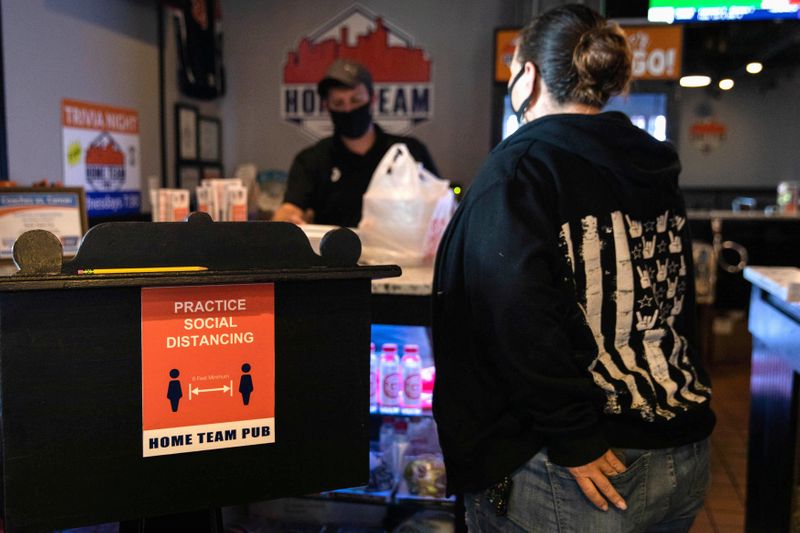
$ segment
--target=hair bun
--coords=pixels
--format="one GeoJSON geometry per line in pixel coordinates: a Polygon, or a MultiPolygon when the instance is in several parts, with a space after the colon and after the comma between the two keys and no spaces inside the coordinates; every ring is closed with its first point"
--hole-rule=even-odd
{"type": "Polygon", "coordinates": [[[542,81],[557,104],[578,103],[602,109],[609,97],[622,91],[626,88],[631,72],[632,55],[624,34],[617,24],[609,22],[594,10],[584,5],[572,3],[551,9],[537,16],[522,30],[516,52],[519,63],[532,62],[536,67],[542,81]]]}
{"type": "Polygon", "coordinates": [[[632,55],[626,38],[619,25],[609,23],[592,28],[582,34],[574,50],[572,62],[579,80],[572,94],[580,100],[602,107],[610,96],[623,92],[626,88],[631,76],[632,55]]]}

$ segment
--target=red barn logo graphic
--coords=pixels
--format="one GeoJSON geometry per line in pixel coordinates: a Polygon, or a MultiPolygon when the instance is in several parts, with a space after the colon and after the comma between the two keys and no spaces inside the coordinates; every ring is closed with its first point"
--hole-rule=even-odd
{"type": "Polygon", "coordinates": [[[87,181],[94,191],[116,191],[121,189],[125,181],[125,154],[119,145],[108,132],[102,132],[88,147],[85,160],[87,181]]]}
{"type": "Polygon", "coordinates": [[[372,74],[375,94],[373,117],[386,131],[399,134],[408,132],[413,126],[432,117],[433,89],[431,78],[431,60],[427,59],[423,48],[413,47],[413,39],[400,29],[361,6],[355,5],[301,40],[295,50],[289,52],[284,66],[281,96],[281,116],[286,120],[296,124],[313,139],[332,135],[332,124],[316,90],[317,85],[331,63],[338,58],[352,59],[365,65],[372,74]]]}

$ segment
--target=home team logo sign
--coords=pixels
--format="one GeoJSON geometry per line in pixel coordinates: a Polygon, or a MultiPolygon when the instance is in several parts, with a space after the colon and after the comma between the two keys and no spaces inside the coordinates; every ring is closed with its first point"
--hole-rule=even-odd
{"type": "Polygon", "coordinates": [[[147,457],[271,443],[275,441],[275,377],[274,284],[269,284],[147,288],[142,289],[142,366],[143,456],[147,457]]]}
{"type": "Polygon", "coordinates": [[[297,125],[312,138],[320,138],[332,134],[332,124],[316,90],[318,81],[323,78],[328,67],[338,58],[352,59],[366,66],[372,74],[376,100],[372,116],[385,130],[398,134],[407,133],[414,125],[432,118],[433,88],[431,76],[431,63],[422,48],[414,47],[412,38],[394,25],[361,6],[356,5],[301,39],[296,49],[289,52],[283,72],[283,83],[281,89],[281,116],[287,121],[297,125]]]}
{"type": "Polygon", "coordinates": [[[93,189],[103,191],[113,191],[121,189],[125,181],[126,170],[125,165],[125,154],[121,147],[108,132],[102,132],[92,141],[87,150],[85,161],[87,181],[93,189]]]}

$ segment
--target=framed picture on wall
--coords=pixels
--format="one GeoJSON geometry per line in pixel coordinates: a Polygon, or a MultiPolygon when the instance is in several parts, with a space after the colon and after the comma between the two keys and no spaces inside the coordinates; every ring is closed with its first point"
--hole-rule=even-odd
{"type": "Polygon", "coordinates": [[[222,166],[217,164],[205,164],[201,166],[202,170],[201,175],[202,179],[220,179],[224,177],[223,172],[222,166]]]}
{"type": "Polygon", "coordinates": [[[196,187],[200,186],[201,174],[201,169],[199,165],[195,164],[178,164],[177,183],[178,188],[187,189],[193,194],[194,194],[196,187]]]}
{"type": "Polygon", "coordinates": [[[46,230],[54,234],[61,242],[64,256],[73,256],[77,253],[81,239],[88,227],[84,188],[75,187],[10,187],[0,189],[0,260],[12,259],[13,244],[19,236],[26,231],[36,229],[46,230]]]}
{"type": "Polygon", "coordinates": [[[198,120],[199,150],[199,158],[202,162],[221,164],[221,123],[220,119],[212,117],[200,116],[198,120]]]}
{"type": "Polygon", "coordinates": [[[198,158],[198,111],[196,107],[180,103],[175,104],[175,123],[177,159],[179,162],[184,161],[196,161],[198,158]]]}

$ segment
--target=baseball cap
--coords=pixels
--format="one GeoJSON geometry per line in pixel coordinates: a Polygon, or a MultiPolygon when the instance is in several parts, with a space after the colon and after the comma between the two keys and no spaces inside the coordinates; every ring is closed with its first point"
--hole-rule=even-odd
{"type": "Polygon", "coordinates": [[[359,63],[349,59],[337,59],[329,67],[324,78],[318,84],[318,91],[321,97],[326,98],[329,88],[339,85],[343,85],[352,88],[356,87],[358,84],[363,83],[371,95],[373,91],[372,82],[372,76],[364,66],[359,63]]]}

